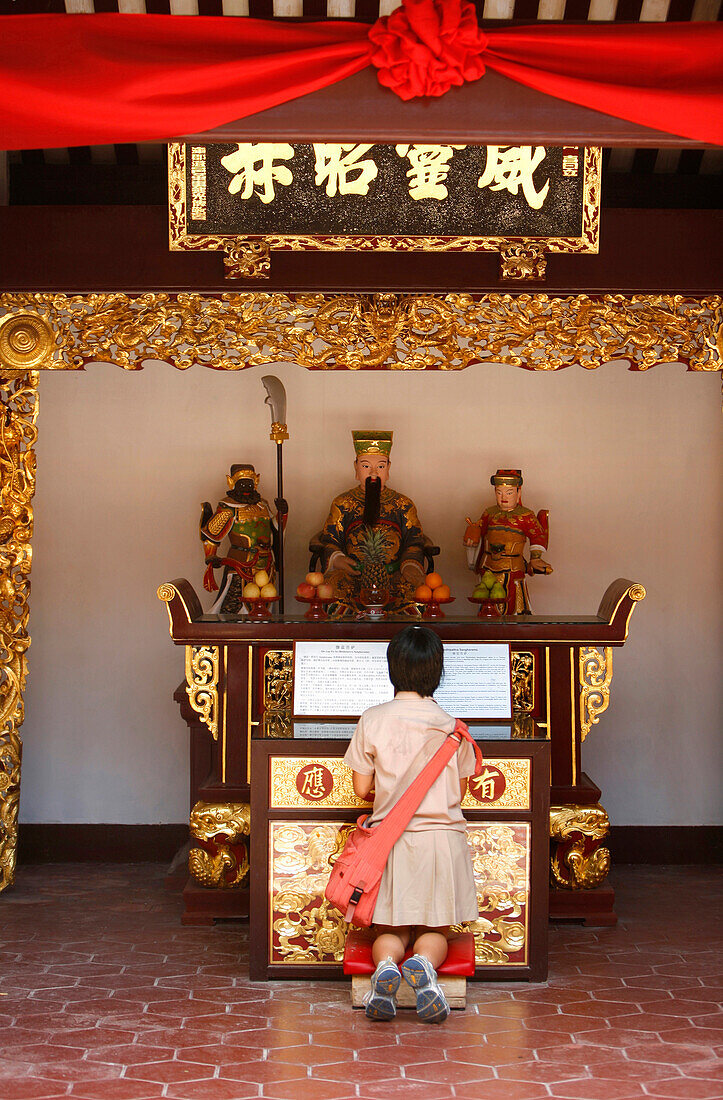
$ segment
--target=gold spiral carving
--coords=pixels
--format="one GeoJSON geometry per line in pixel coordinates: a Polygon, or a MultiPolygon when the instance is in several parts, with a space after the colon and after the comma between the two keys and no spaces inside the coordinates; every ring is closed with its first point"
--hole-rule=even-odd
{"type": "MultiPolygon", "coordinates": [[[[580,715],[581,740],[584,741],[592,726],[598,723],[600,715],[608,708],[610,685],[613,673],[612,647],[605,647],[602,653],[595,647],[581,647],[579,653],[580,715]]],[[[632,586],[639,588],[643,586],[632,586]]]]}
{"type": "Polygon", "coordinates": [[[219,648],[212,646],[187,646],[185,665],[188,698],[191,708],[199,714],[203,723],[207,726],[214,739],[218,740],[218,724],[219,702],[218,689],[219,667],[219,648]]]}
{"type": "Polygon", "coordinates": [[[176,594],[176,587],[169,583],[162,583],[157,590],[157,597],[164,602],[169,603],[173,599],[176,594]]]}
{"type": "Polygon", "coordinates": [[[630,599],[637,602],[645,599],[647,594],[644,586],[638,583],[631,586],[628,592],[630,599]]]}
{"type": "Polygon", "coordinates": [[[53,330],[46,320],[36,314],[24,312],[7,315],[0,320],[0,369],[8,371],[26,371],[44,367],[50,364],[55,341],[53,330]]]}

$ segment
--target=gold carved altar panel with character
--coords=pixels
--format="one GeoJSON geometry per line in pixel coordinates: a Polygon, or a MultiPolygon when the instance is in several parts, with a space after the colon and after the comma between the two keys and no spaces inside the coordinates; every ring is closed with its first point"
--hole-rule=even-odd
{"type": "MultiPolygon", "coordinates": [[[[269,758],[270,778],[270,809],[298,809],[314,805],[319,808],[370,809],[370,803],[355,796],[352,785],[352,771],[339,756],[309,759],[303,756],[296,757],[283,755],[269,758]]],[[[526,758],[486,758],[480,776],[470,778],[467,793],[462,803],[463,809],[528,810],[531,804],[531,761],[526,758]]]]}

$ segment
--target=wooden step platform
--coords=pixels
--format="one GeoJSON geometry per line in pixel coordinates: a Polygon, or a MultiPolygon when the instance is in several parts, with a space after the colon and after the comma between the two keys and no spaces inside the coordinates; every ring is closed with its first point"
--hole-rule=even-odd
{"type": "MultiPolygon", "coordinates": [[[[438,971],[440,985],[452,1009],[464,1009],[466,1005],[466,978],[475,974],[474,937],[472,933],[458,933],[450,937],[448,955],[438,971]]],[[[346,943],[343,964],[344,973],[352,976],[352,1006],[356,1008],[363,1007],[363,998],[370,988],[370,980],[375,968],[372,958],[373,933],[367,930],[355,931],[349,933],[346,943]]],[[[416,999],[414,990],[402,981],[396,1000],[398,1008],[416,1008],[416,999]]],[[[405,958],[411,957],[411,947],[407,952],[405,958]]]]}

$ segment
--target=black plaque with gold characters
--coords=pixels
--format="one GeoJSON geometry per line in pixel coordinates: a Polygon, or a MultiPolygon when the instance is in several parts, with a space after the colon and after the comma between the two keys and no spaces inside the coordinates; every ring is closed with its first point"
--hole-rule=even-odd
{"type": "Polygon", "coordinates": [[[227,144],[176,144],[169,147],[169,187],[171,248],[243,250],[242,242],[270,249],[500,251],[525,244],[549,251],[598,251],[600,180],[600,149],[575,147],[442,145],[415,143],[384,144],[256,142],[227,144]]]}

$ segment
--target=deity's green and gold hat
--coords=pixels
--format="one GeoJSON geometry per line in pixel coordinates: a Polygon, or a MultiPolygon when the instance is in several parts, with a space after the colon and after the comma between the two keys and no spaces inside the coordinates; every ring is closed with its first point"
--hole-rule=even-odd
{"type": "Polygon", "coordinates": [[[521,470],[517,469],[498,469],[494,475],[490,478],[490,483],[494,486],[504,486],[502,485],[521,487],[523,483],[521,470]]]}
{"type": "Polygon", "coordinates": [[[367,454],[383,455],[389,458],[393,439],[393,431],[367,430],[353,430],[352,434],[355,451],[357,457],[367,454]]]}

